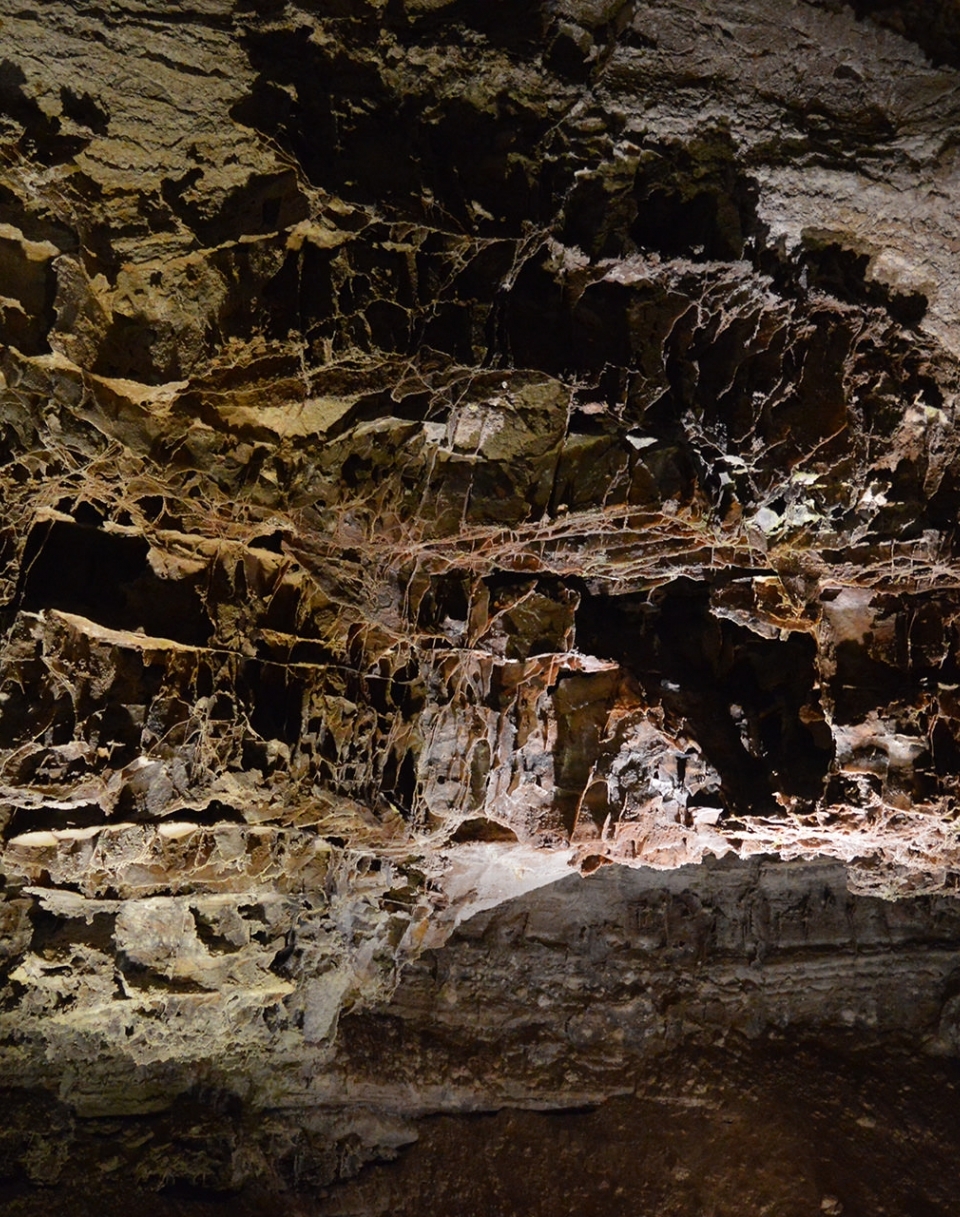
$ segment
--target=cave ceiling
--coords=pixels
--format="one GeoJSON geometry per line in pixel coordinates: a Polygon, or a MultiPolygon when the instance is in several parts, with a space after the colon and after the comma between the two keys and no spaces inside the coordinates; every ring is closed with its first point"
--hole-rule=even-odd
{"type": "MultiPolygon", "coordinates": [[[[954,984],[960,886],[960,431],[960,19],[953,4],[590,0],[220,0],[0,3],[0,1062],[15,1085],[53,1089],[87,1115],[154,1110],[201,1077],[270,1109],[355,1101],[424,1111],[529,1100],[568,1105],[616,1093],[625,1063],[707,1025],[719,1035],[793,1023],[922,1040],[947,1058],[960,1051],[960,986],[954,984]],[[481,1046],[458,1082],[457,1035],[481,1046]]],[[[410,1138],[387,1121],[366,1139],[381,1146],[410,1138]]]]}

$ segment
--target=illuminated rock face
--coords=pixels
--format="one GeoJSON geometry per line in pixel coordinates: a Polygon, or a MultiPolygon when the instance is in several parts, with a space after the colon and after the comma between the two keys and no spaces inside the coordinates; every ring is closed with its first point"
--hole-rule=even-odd
{"type": "MultiPolygon", "coordinates": [[[[510,1104],[569,1106],[645,1089],[659,1063],[747,1043],[700,1080],[722,1108],[738,1068],[763,1079],[777,1036],[809,1040],[811,1052],[903,1052],[889,1075],[948,1078],[958,1047],[960,656],[958,403],[960,27],[950,6],[749,3],[457,0],[45,4],[34,11],[0,0],[0,750],[0,1056],[15,1115],[0,1148],[0,1187],[78,1179],[103,1143],[104,1197],[152,1187],[325,1189],[415,1138],[414,1117],[510,1104]],[[130,1120],[151,1121],[152,1149],[139,1147],[130,1120]]],[[[932,1182],[926,1191],[858,1193],[856,1203],[951,1211],[932,1182]]],[[[717,1194],[621,1200],[727,1209],[717,1194]]],[[[864,1151],[862,1174],[893,1158],[890,1139],[864,1151]]],[[[930,1124],[928,1141],[950,1162],[955,1142],[930,1124]]],[[[374,1187],[342,1202],[382,1212],[374,1187]]]]}

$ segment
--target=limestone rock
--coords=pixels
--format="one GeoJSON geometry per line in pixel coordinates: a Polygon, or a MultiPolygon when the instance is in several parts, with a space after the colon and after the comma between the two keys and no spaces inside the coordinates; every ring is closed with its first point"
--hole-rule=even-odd
{"type": "MultiPolygon", "coordinates": [[[[51,1183],[80,1169],[89,1120],[155,1118],[175,1100],[200,1106],[194,1143],[123,1149],[141,1188],[263,1186],[276,1156],[283,1187],[327,1188],[411,1139],[410,1115],[518,1103],[599,1102],[682,1046],[789,1033],[955,1058],[960,712],[958,159],[960,24],[949,4],[656,0],[486,0],[179,0],[170,4],[0,1],[0,1058],[25,1122],[10,1142],[10,1178],[51,1183]],[[64,1133],[64,1155],[35,1131],[47,1114],[64,1133]],[[239,1127],[261,1111],[272,1133],[239,1127]]],[[[808,1204],[852,1205],[810,1180],[808,1204]]]]}

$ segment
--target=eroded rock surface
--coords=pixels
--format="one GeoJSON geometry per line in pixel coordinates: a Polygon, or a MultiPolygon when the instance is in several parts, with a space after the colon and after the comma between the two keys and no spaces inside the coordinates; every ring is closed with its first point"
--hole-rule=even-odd
{"type": "Polygon", "coordinates": [[[398,1146],[407,1112],[617,1092],[615,1077],[677,1044],[796,1028],[956,1055],[960,637],[958,401],[960,27],[951,5],[587,0],[344,0],[340,2],[0,3],[0,874],[0,1060],[15,1087],[52,1086],[80,1120],[143,1115],[198,1087],[329,1129],[329,1145],[398,1146]],[[352,1133],[356,1104],[374,1104],[372,1132],[352,1133]]]}

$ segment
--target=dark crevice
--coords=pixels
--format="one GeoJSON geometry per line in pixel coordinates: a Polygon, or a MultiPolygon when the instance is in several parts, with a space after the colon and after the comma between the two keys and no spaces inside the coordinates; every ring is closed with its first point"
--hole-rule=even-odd
{"type": "Polygon", "coordinates": [[[884,308],[898,324],[911,329],[918,325],[927,311],[928,301],[923,292],[903,293],[894,291],[882,282],[866,278],[871,255],[858,253],[835,242],[820,243],[809,238],[798,262],[800,277],[811,287],[827,293],[846,303],[884,308]]]}
{"type": "Polygon", "coordinates": [[[82,916],[66,918],[36,904],[30,910],[30,920],[33,927],[30,948],[34,953],[48,959],[62,956],[68,959],[75,953],[77,947],[84,946],[112,955],[114,951],[114,932],[116,917],[114,913],[96,913],[87,918],[82,916]]]}
{"type": "Polygon", "coordinates": [[[23,555],[18,596],[19,608],[32,612],[54,609],[82,616],[109,628],[168,638],[190,645],[204,645],[214,632],[202,604],[196,579],[163,579],[154,573],[148,562],[149,544],[142,538],[110,533],[95,527],[57,520],[35,525],[29,534],[23,555]]]}
{"type": "Polygon", "coordinates": [[[238,679],[237,690],[240,701],[246,712],[252,729],[264,740],[278,740],[293,744],[299,737],[302,727],[304,684],[303,678],[283,665],[248,659],[242,664],[238,679]]]}
{"type": "Polygon", "coordinates": [[[674,723],[682,727],[720,774],[725,805],[738,815],[768,814],[777,810],[776,792],[812,801],[820,796],[834,754],[830,731],[811,728],[819,713],[814,642],[808,635],[792,634],[782,641],[764,638],[745,627],[711,616],[708,585],[679,580],[648,597],[584,597],[577,613],[577,643],[583,651],[619,661],[637,681],[650,704],[663,706],[674,723]]]}
{"type": "Polygon", "coordinates": [[[167,976],[145,965],[132,960],[126,952],[121,951],[116,954],[117,965],[125,984],[133,988],[144,992],[155,991],[159,993],[180,994],[202,994],[210,991],[195,981],[182,978],[167,976]]]}

